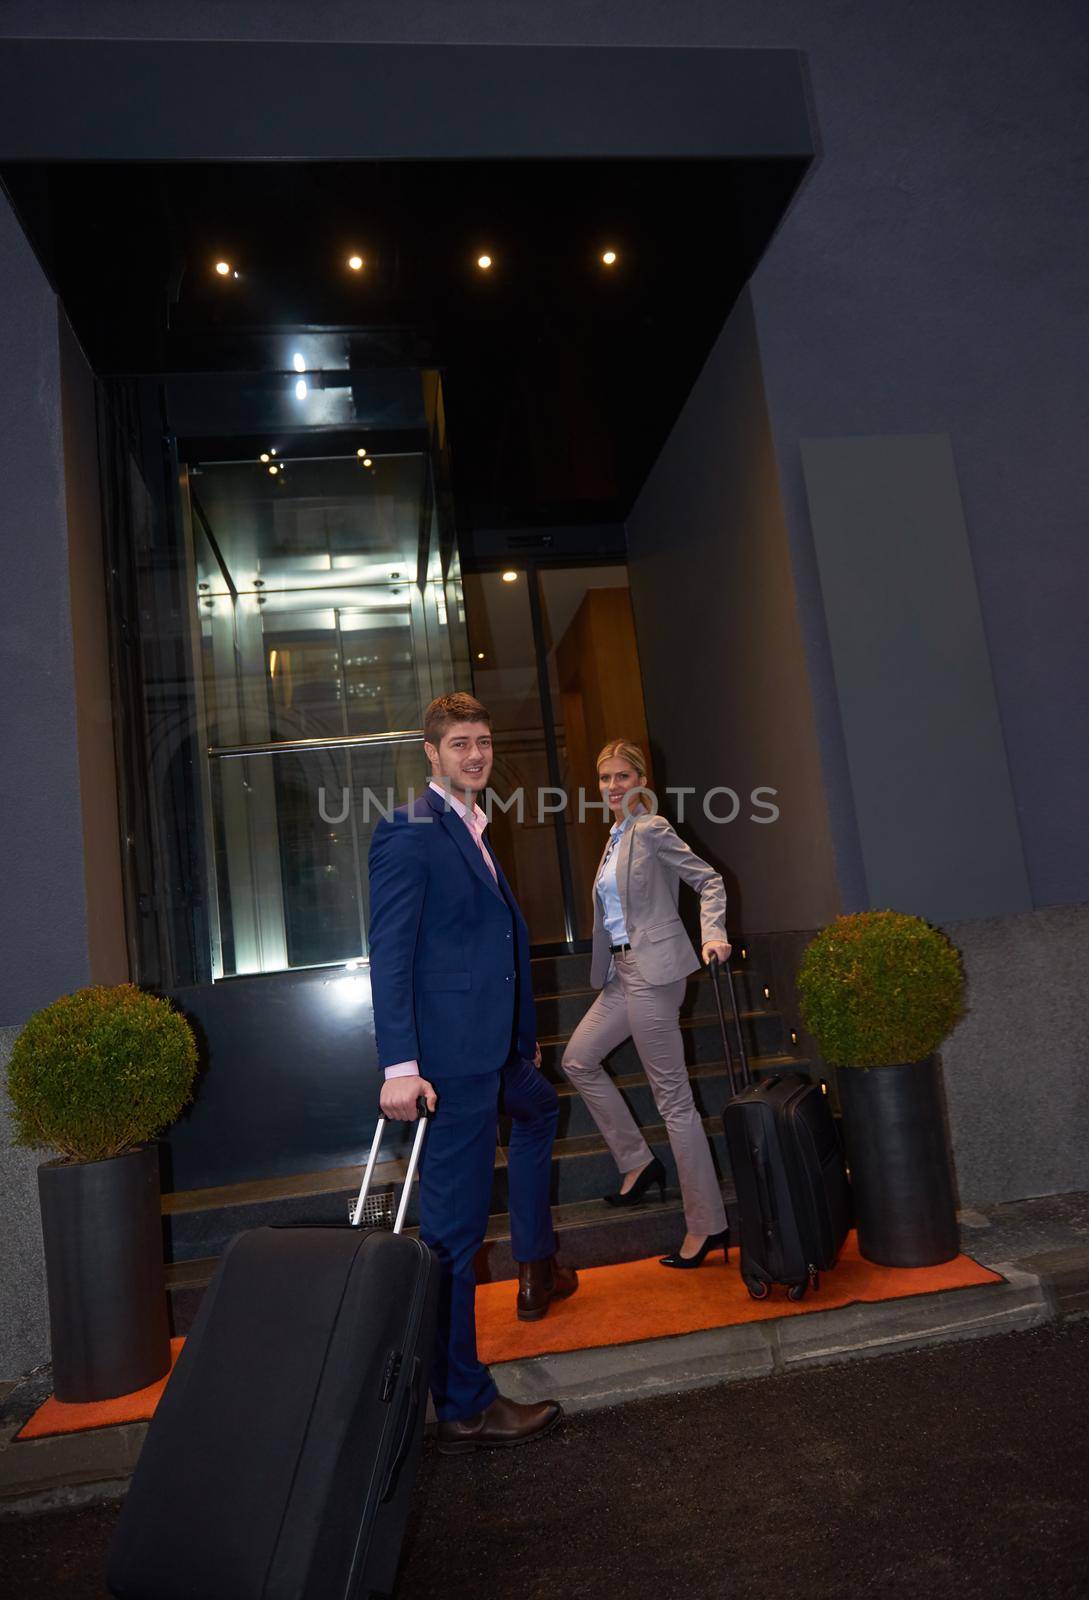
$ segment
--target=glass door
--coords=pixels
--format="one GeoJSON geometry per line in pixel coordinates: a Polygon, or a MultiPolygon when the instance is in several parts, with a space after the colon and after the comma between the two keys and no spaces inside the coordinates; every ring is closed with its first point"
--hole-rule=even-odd
{"type": "Polygon", "coordinates": [[[600,807],[594,759],[606,740],[625,737],[648,749],[647,727],[625,564],[548,567],[529,564],[467,574],[463,584],[475,691],[494,717],[496,754],[491,832],[539,949],[585,943],[592,934],[592,883],[608,823],[600,807]]]}

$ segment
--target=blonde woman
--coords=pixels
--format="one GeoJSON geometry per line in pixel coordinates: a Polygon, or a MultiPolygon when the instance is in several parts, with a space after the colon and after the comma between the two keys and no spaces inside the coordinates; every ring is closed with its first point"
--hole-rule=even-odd
{"type": "Polygon", "coordinates": [[[662,1259],[662,1265],[685,1269],[699,1267],[712,1247],[729,1248],[728,1223],[708,1141],[693,1099],[679,1025],[679,1010],[688,977],[700,964],[676,910],[682,877],[700,895],[702,956],[725,962],[730,953],[725,924],[726,897],[722,876],[689,849],[662,815],[652,815],[641,800],[646,791],[646,762],[640,747],[619,738],[607,744],[597,758],[598,785],[614,819],[595,879],[591,983],[601,991],[571,1037],[562,1062],[565,1075],[582,1096],[621,1172],[620,1189],[604,1197],[610,1205],[633,1205],[655,1184],[664,1199],[666,1169],[652,1152],[601,1060],[629,1036],[633,1038],[669,1139],[680,1182],[687,1233],[677,1250],[662,1259]]]}

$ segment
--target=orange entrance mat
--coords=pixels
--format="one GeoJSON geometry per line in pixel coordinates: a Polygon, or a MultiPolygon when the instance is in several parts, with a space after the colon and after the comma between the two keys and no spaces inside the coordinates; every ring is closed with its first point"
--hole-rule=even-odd
{"type": "Polygon", "coordinates": [[[658,1258],[579,1271],[579,1290],[570,1299],[555,1303],[541,1322],[520,1324],[514,1316],[515,1284],[506,1281],[478,1287],[476,1301],[479,1356],[486,1364],[577,1349],[634,1342],[737,1324],[816,1312],[859,1302],[872,1302],[1005,1281],[964,1254],[938,1266],[908,1269],[882,1267],[862,1259],[852,1230],[836,1267],[821,1275],[821,1289],[792,1304],[781,1286],[760,1302],[751,1299],[740,1277],[738,1250],[732,1249],[726,1266],[719,1251],[700,1268],[688,1272],[660,1267],[658,1258]]]}
{"type": "Polygon", "coordinates": [[[154,1384],[135,1392],[108,1400],[81,1404],[61,1403],[51,1396],[36,1410],[16,1436],[17,1441],[52,1435],[71,1433],[148,1419],[152,1416],[185,1340],[177,1337],[171,1340],[171,1370],[154,1384]]]}
{"type": "MultiPolygon", "coordinates": [[[[792,1304],[781,1287],[762,1302],[752,1301],[740,1279],[737,1250],[732,1250],[728,1267],[717,1253],[702,1268],[687,1272],[663,1269],[656,1259],[581,1270],[579,1290],[571,1299],[556,1303],[539,1323],[520,1323],[514,1318],[516,1286],[512,1280],[479,1286],[476,1300],[479,1355],[487,1363],[592,1347],[633,1342],[741,1323],[816,1312],[859,1302],[872,1302],[1004,1281],[1000,1276],[963,1255],[937,1267],[902,1269],[880,1267],[859,1257],[855,1232],[850,1234],[836,1269],[822,1275],[820,1291],[792,1304]]],[[[143,1390],[111,1400],[80,1405],[64,1404],[50,1397],[32,1416],[16,1437],[22,1440],[150,1419],[166,1384],[167,1377],[143,1390]]],[[[176,1338],[171,1345],[173,1364],[184,1341],[176,1338]]]]}

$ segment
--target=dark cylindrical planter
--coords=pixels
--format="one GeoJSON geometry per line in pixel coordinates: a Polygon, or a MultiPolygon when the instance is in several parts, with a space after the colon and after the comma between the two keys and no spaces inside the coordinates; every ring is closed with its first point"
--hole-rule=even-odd
{"type": "Polygon", "coordinates": [[[881,1265],[908,1267],[934,1265],[954,1258],[960,1251],[951,1159],[946,1138],[937,1060],[932,1056],[923,1061],[867,1069],[841,1068],[836,1075],[845,1124],[860,1254],[881,1265]]]}
{"type": "Polygon", "coordinates": [[[170,1348],[165,1287],[157,1146],[150,1145],[108,1160],[86,1163],[53,1162],[40,1166],[38,1176],[46,1264],[55,1396],[63,1402],[80,1402],[107,1399],[143,1388],[161,1378],[169,1370],[170,1348]]]}

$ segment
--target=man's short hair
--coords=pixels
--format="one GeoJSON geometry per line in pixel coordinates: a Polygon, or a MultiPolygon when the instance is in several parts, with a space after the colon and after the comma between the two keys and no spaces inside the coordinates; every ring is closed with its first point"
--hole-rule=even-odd
{"type": "Polygon", "coordinates": [[[425,710],[423,723],[425,740],[437,748],[443,736],[451,726],[457,723],[482,722],[491,727],[491,717],[486,707],[473,696],[465,692],[458,691],[439,696],[432,701],[425,710]]]}

